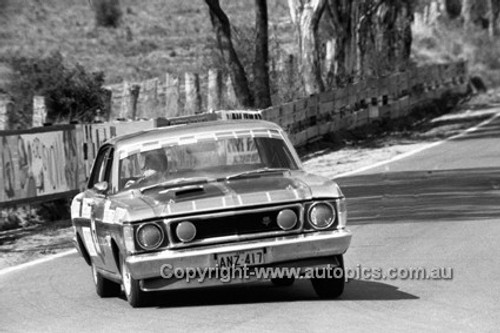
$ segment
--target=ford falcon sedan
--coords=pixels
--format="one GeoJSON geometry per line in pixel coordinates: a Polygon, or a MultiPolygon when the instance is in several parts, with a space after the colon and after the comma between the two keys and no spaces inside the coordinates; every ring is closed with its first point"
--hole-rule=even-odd
{"type": "Polygon", "coordinates": [[[342,294],[344,287],[344,271],[343,256],[350,244],[352,234],[346,228],[347,213],[345,199],[338,185],[333,181],[304,171],[297,153],[283,130],[275,124],[259,120],[239,120],[235,121],[218,121],[170,126],[113,138],[101,146],[94,162],[86,189],[72,200],[71,211],[75,245],[91,270],[97,294],[101,297],[119,296],[123,292],[132,307],[144,306],[152,292],[188,288],[195,288],[269,280],[276,285],[291,285],[295,278],[308,278],[320,298],[336,298],[342,294]],[[220,279],[223,271],[235,272],[244,268],[246,275],[236,274],[229,279],[220,279]],[[272,270],[289,269],[284,275],[272,270]],[[259,274],[259,269],[271,274],[263,277],[259,274]]]}

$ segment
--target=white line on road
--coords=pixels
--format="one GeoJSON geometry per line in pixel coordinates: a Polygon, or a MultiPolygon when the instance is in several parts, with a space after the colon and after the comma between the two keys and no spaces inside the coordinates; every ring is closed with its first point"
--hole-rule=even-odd
{"type": "MultiPolygon", "coordinates": [[[[363,200],[378,199],[382,198],[386,195],[377,195],[375,196],[362,196],[351,198],[348,199],[352,200],[363,200]]],[[[398,197],[401,197],[401,195],[398,195],[398,197]]]]}
{"type": "MultiPolygon", "coordinates": [[[[355,174],[402,159],[439,145],[451,140],[458,138],[475,131],[481,127],[486,125],[491,122],[496,118],[500,116],[500,111],[490,118],[473,127],[469,128],[458,134],[445,139],[405,153],[396,156],[388,160],[384,161],[365,167],[337,175],[334,178],[346,177],[355,174]]],[[[76,253],[76,249],[63,252],[18,265],[0,270],[0,276],[6,274],[49,261],[76,253]]]]}
{"type": "Polygon", "coordinates": [[[31,261],[26,263],[21,264],[11,267],[5,268],[1,270],[0,271],[0,275],[2,275],[7,274],[11,272],[20,270],[29,267],[46,262],[51,261],[55,259],[77,253],[76,249],[66,251],[62,252],[31,261]]]}
{"type": "Polygon", "coordinates": [[[356,174],[387,164],[397,161],[416,154],[428,149],[438,146],[444,143],[449,141],[466,135],[479,129],[479,128],[488,124],[498,117],[500,116],[500,108],[496,114],[477,125],[469,128],[460,133],[450,137],[437,142],[431,143],[427,145],[405,153],[396,156],[387,160],[383,161],[364,167],[351,171],[339,174],[334,176],[333,179],[350,176],[356,174]]]}

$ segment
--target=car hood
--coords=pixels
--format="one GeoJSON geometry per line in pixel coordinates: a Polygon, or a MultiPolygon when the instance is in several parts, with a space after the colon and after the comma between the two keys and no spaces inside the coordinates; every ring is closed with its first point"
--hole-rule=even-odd
{"type": "Polygon", "coordinates": [[[115,196],[115,201],[118,207],[125,208],[128,212],[127,220],[131,221],[148,219],[158,217],[164,217],[231,209],[247,207],[298,202],[319,198],[323,199],[343,197],[342,192],[335,182],[326,178],[310,174],[303,171],[292,171],[281,174],[265,175],[221,181],[187,185],[181,185],[164,189],[160,188],[148,190],[142,193],[138,190],[130,190],[115,196]]]}

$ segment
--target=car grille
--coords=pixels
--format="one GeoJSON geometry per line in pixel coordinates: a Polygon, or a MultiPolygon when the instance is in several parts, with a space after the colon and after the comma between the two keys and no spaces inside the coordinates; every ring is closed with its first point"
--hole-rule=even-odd
{"type": "Polygon", "coordinates": [[[302,221],[303,211],[302,205],[286,205],[288,206],[267,207],[269,208],[238,211],[226,212],[188,217],[187,218],[167,220],[168,231],[171,247],[176,247],[216,243],[228,242],[246,239],[284,235],[302,230],[303,225],[302,221]],[[292,209],[297,215],[299,220],[296,226],[292,230],[284,231],[279,227],[276,220],[279,212],[284,209],[292,209]],[[183,221],[188,221],[194,224],[197,230],[195,238],[190,242],[184,243],[179,240],[176,234],[176,226],[183,221]]]}

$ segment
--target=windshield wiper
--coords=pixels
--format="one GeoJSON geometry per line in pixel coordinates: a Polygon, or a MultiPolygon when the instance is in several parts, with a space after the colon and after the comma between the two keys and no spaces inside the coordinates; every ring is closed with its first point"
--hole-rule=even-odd
{"type": "Polygon", "coordinates": [[[266,168],[261,168],[247,171],[231,175],[228,176],[223,179],[227,180],[241,178],[249,177],[260,174],[267,173],[286,172],[291,170],[288,168],[274,168],[264,167],[266,168]]]}
{"type": "Polygon", "coordinates": [[[179,178],[173,179],[163,182],[143,187],[138,190],[142,193],[146,191],[157,188],[161,188],[163,189],[181,186],[193,185],[198,184],[203,184],[215,181],[217,180],[215,178],[203,177],[189,177],[185,178],[179,178]]]}

